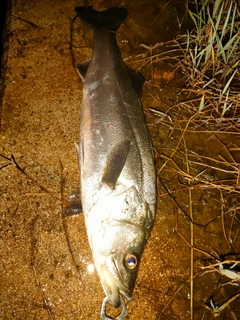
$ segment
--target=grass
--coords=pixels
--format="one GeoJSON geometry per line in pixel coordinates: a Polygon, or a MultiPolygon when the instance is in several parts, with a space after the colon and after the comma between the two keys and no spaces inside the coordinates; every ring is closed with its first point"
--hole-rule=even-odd
{"type": "MultiPolygon", "coordinates": [[[[234,262],[240,264],[239,254],[240,222],[240,165],[239,161],[240,105],[240,14],[237,2],[228,0],[204,1],[196,1],[196,11],[188,11],[194,23],[195,27],[193,31],[178,37],[174,42],[160,43],[150,47],[142,45],[147,51],[133,59],[141,67],[151,69],[151,78],[146,84],[148,94],[152,99],[150,108],[147,99],[143,101],[150,111],[151,127],[155,141],[153,138],[156,156],[159,182],[159,198],[161,203],[167,203],[168,208],[172,206],[176,224],[175,231],[190,249],[189,256],[188,274],[183,273],[184,285],[182,279],[162,311],[166,317],[170,305],[188,290],[189,296],[189,318],[209,319],[221,314],[222,318],[238,319],[239,287],[222,288],[218,291],[217,287],[224,284],[229,273],[236,272],[232,269],[234,262]],[[154,67],[163,62],[168,63],[176,71],[182,70],[185,78],[175,79],[174,83],[155,82],[153,77],[154,67]],[[215,272],[207,273],[207,269],[215,272]],[[226,264],[231,260],[232,264],[226,264]]],[[[235,278],[238,282],[238,274],[234,273],[235,278]]]]}
{"type": "Polygon", "coordinates": [[[230,0],[218,0],[214,1],[206,0],[200,0],[200,9],[196,1],[196,13],[188,10],[189,14],[195,25],[195,29],[182,38],[179,44],[183,52],[183,58],[179,63],[184,71],[189,86],[198,90],[201,96],[199,107],[199,112],[210,105],[221,116],[236,114],[239,104],[240,96],[239,92],[240,74],[239,68],[240,62],[240,12],[237,2],[230,0]]]}

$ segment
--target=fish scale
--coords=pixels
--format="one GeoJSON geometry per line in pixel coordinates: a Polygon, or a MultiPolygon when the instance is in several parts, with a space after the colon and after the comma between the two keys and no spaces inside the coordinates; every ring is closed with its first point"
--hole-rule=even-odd
{"type": "Polygon", "coordinates": [[[144,79],[142,75],[126,66],[122,59],[115,37],[115,32],[127,15],[126,8],[112,8],[99,12],[90,7],[77,7],[76,11],[81,20],[93,32],[93,51],[92,58],[86,62],[77,64],[77,70],[84,84],[81,112],[80,133],[80,145],[77,149],[79,156],[81,188],[81,197],[89,243],[92,251],[93,260],[106,296],[103,302],[101,314],[101,319],[110,319],[105,313],[105,306],[108,301],[113,307],[123,307],[118,319],[123,319],[126,313],[126,309],[123,297],[130,301],[134,287],[142,254],[154,222],[156,207],[156,176],[153,150],[140,99],[140,94],[144,79]]]}

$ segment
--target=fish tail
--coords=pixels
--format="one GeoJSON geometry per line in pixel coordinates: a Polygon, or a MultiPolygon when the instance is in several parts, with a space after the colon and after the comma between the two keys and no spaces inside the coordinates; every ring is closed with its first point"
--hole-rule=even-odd
{"type": "Polygon", "coordinates": [[[103,28],[109,31],[113,31],[114,32],[118,29],[121,24],[125,19],[127,15],[127,11],[125,8],[121,8],[113,7],[108,9],[104,11],[97,11],[93,9],[93,8],[89,6],[84,6],[86,7],[76,7],[75,10],[82,21],[89,29],[93,31],[96,27],[98,29],[103,28]]]}

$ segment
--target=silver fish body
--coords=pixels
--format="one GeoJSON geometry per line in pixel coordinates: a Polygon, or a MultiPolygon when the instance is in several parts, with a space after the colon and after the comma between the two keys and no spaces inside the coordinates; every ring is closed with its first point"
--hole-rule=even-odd
{"type": "Polygon", "coordinates": [[[139,96],[144,79],[139,73],[127,67],[123,61],[115,37],[115,32],[126,16],[126,8],[113,8],[100,12],[94,10],[90,7],[77,7],[76,11],[81,19],[90,29],[93,33],[93,54],[91,60],[77,66],[78,71],[84,82],[80,129],[80,144],[78,148],[81,180],[81,198],[87,232],[95,266],[100,278],[104,290],[109,302],[115,307],[120,306],[120,295],[130,300],[134,286],[141,257],[154,222],[156,202],[156,176],[152,146],[142,107],[139,96]]]}

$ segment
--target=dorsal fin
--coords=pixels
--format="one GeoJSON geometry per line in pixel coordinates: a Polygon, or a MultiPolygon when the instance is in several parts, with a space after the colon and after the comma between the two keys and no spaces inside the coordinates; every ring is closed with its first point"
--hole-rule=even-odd
{"type": "Polygon", "coordinates": [[[127,70],[130,78],[132,81],[134,87],[136,91],[140,98],[142,91],[142,87],[145,81],[145,79],[143,75],[138,71],[134,70],[128,66],[127,65],[127,70]]]}

